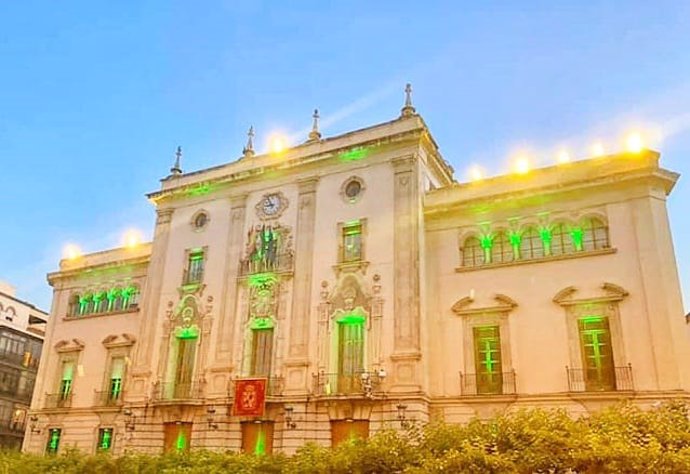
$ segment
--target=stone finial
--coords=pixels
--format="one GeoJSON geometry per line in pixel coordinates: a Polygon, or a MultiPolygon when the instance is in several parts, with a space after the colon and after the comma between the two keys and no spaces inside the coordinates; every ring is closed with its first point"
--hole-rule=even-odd
{"type": "Polygon", "coordinates": [[[318,122],[320,117],[317,109],[315,109],[312,116],[313,120],[312,130],[310,132],[308,136],[308,142],[312,142],[320,140],[321,134],[319,131],[319,124],[318,122]]]}
{"type": "Polygon", "coordinates": [[[415,114],[416,110],[412,104],[412,88],[410,83],[407,83],[405,89],[405,103],[401,111],[401,117],[409,117],[415,114]]]}
{"type": "Polygon", "coordinates": [[[243,150],[243,153],[244,157],[251,157],[255,154],[253,142],[254,136],[255,136],[253,126],[250,126],[250,127],[247,134],[248,136],[247,144],[243,150]]]}
{"type": "Polygon", "coordinates": [[[178,176],[182,174],[181,164],[182,152],[181,146],[178,146],[175,155],[175,161],[173,166],[170,170],[172,176],[178,176]]]}

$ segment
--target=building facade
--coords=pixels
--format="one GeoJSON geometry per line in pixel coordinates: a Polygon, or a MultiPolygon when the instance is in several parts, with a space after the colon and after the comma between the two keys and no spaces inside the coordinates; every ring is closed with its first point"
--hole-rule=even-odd
{"type": "Polygon", "coordinates": [[[28,413],[35,384],[48,314],[33,305],[17,298],[14,287],[0,281],[0,449],[21,449],[25,430],[28,423],[28,413]]]}
{"type": "Polygon", "coordinates": [[[321,138],[316,117],[306,143],[275,153],[255,156],[251,134],[241,159],[199,172],[182,173],[179,154],[170,174],[149,197],[158,213],[152,242],[131,248],[119,248],[61,261],[59,271],[48,275],[55,295],[32,410],[37,426],[27,432],[24,449],[34,452],[55,452],[67,446],[90,450],[158,452],[195,448],[291,452],[308,441],[329,445],[379,430],[436,419],[455,422],[523,407],[561,407],[576,415],[628,398],[641,405],[688,396],[688,345],[678,278],[665,201],[679,176],[660,167],[657,152],[623,153],[468,183],[458,183],[421,117],[414,111],[409,95],[398,119],[331,138],[321,138]],[[237,388],[265,390],[265,411],[253,414],[231,409],[253,399],[237,388]]]}

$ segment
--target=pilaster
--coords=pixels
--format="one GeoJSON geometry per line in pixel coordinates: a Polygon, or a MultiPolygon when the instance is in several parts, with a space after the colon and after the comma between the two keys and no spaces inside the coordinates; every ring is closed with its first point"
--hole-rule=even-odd
{"type": "Polygon", "coordinates": [[[417,163],[415,156],[409,155],[393,159],[394,180],[394,351],[391,357],[393,364],[392,390],[401,391],[415,391],[420,389],[421,369],[419,362],[421,358],[420,347],[419,267],[419,231],[420,209],[417,163]]]}
{"type": "Polygon", "coordinates": [[[298,392],[305,391],[307,387],[307,377],[309,350],[309,326],[311,307],[311,295],[314,233],[316,204],[316,191],[318,183],[318,178],[314,177],[298,181],[297,220],[295,238],[295,258],[292,307],[289,340],[288,356],[285,364],[287,373],[286,382],[288,392],[292,390],[298,392]]]}
{"type": "Polygon", "coordinates": [[[152,352],[155,346],[155,335],[159,312],[161,290],[162,286],[173,211],[173,209],[156,209],[157,216],[145,288],[142,299],[140,336],[135,350],[133,367],[130,373],[131,381],[128,393],[132,399],[138,399],[145,396],[147,387],[146,380],[151,376],[152,352]]]}

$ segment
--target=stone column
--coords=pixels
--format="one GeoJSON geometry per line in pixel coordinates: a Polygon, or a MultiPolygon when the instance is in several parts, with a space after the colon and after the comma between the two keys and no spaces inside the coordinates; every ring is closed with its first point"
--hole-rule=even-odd
{"type": "Polygon", "coordinates": [[[156,340],[156,327],[159,321],[159,311],[162,283],[163,283],[165,267],[173,209],[156,209],[157,217],[150,259],[144,292],[141,299],[142,303],[140,315],[141,323],[138,340],[135,350],[133,367],[131,371],[131,383],[128,391],[132,399],[138,399],[145,396],[148,388],[145,381],[152,375],[152,355],[156,340]]]}
{"type": "Polygon", "coordinates": [[[316,190],[319,179],[315,177],[298,181],[297,222],[295,236],[295,252],[292,305],[288,355],[286,362],[287,377],[286,384],[287,391],[304,391],[307,387],[307,374],[309,350],[309,326],[311,307],[311,294],[313,259],[313,249],[316,205],[316,190]]]}
{"type": "Polygon", "coordinates": [[[394,178],[394,349],[391,358],[394,364],[393,390],[418,390],[420,385],[419,361],[421,357],[420,350],[419,266],[419,221],[421,217],[417,168],[415,156],[410,155],[393,159],[394,178]]]}

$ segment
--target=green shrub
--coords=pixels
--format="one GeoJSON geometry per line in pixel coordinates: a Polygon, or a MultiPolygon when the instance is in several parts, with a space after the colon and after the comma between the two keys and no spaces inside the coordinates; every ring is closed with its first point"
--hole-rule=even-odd
{"type": "Polygon", "coordinates": [[[257,456],[227,452],[194,451],[190,453],[157,455],[129,454],[119,457],[104,455],[86,455],[70,449],[56,456],[45,456],[0,451],[0,474],[71,473],[106,474],[218,474],[222,473],[253,474],[379,474],[388,473],[411,474],[463,473],[528,474],[538,473],[561,474],[572,472],[583,474],[630,473],[651,472],[664,474],[690,472],[690,425],[687,406],[682,403],[670,403],[646,412],[632,405],[620,405],[577,420],[572,419],[562,410],[526,410],[497,416],[487,421],[474,420],[465,425],[434,423],[424,426],[418,425],[402,432],[383,430],[367,440],[352,440],[333,449],[312,444],[305,445],[292,456],[281,455],[257,456]]]}

